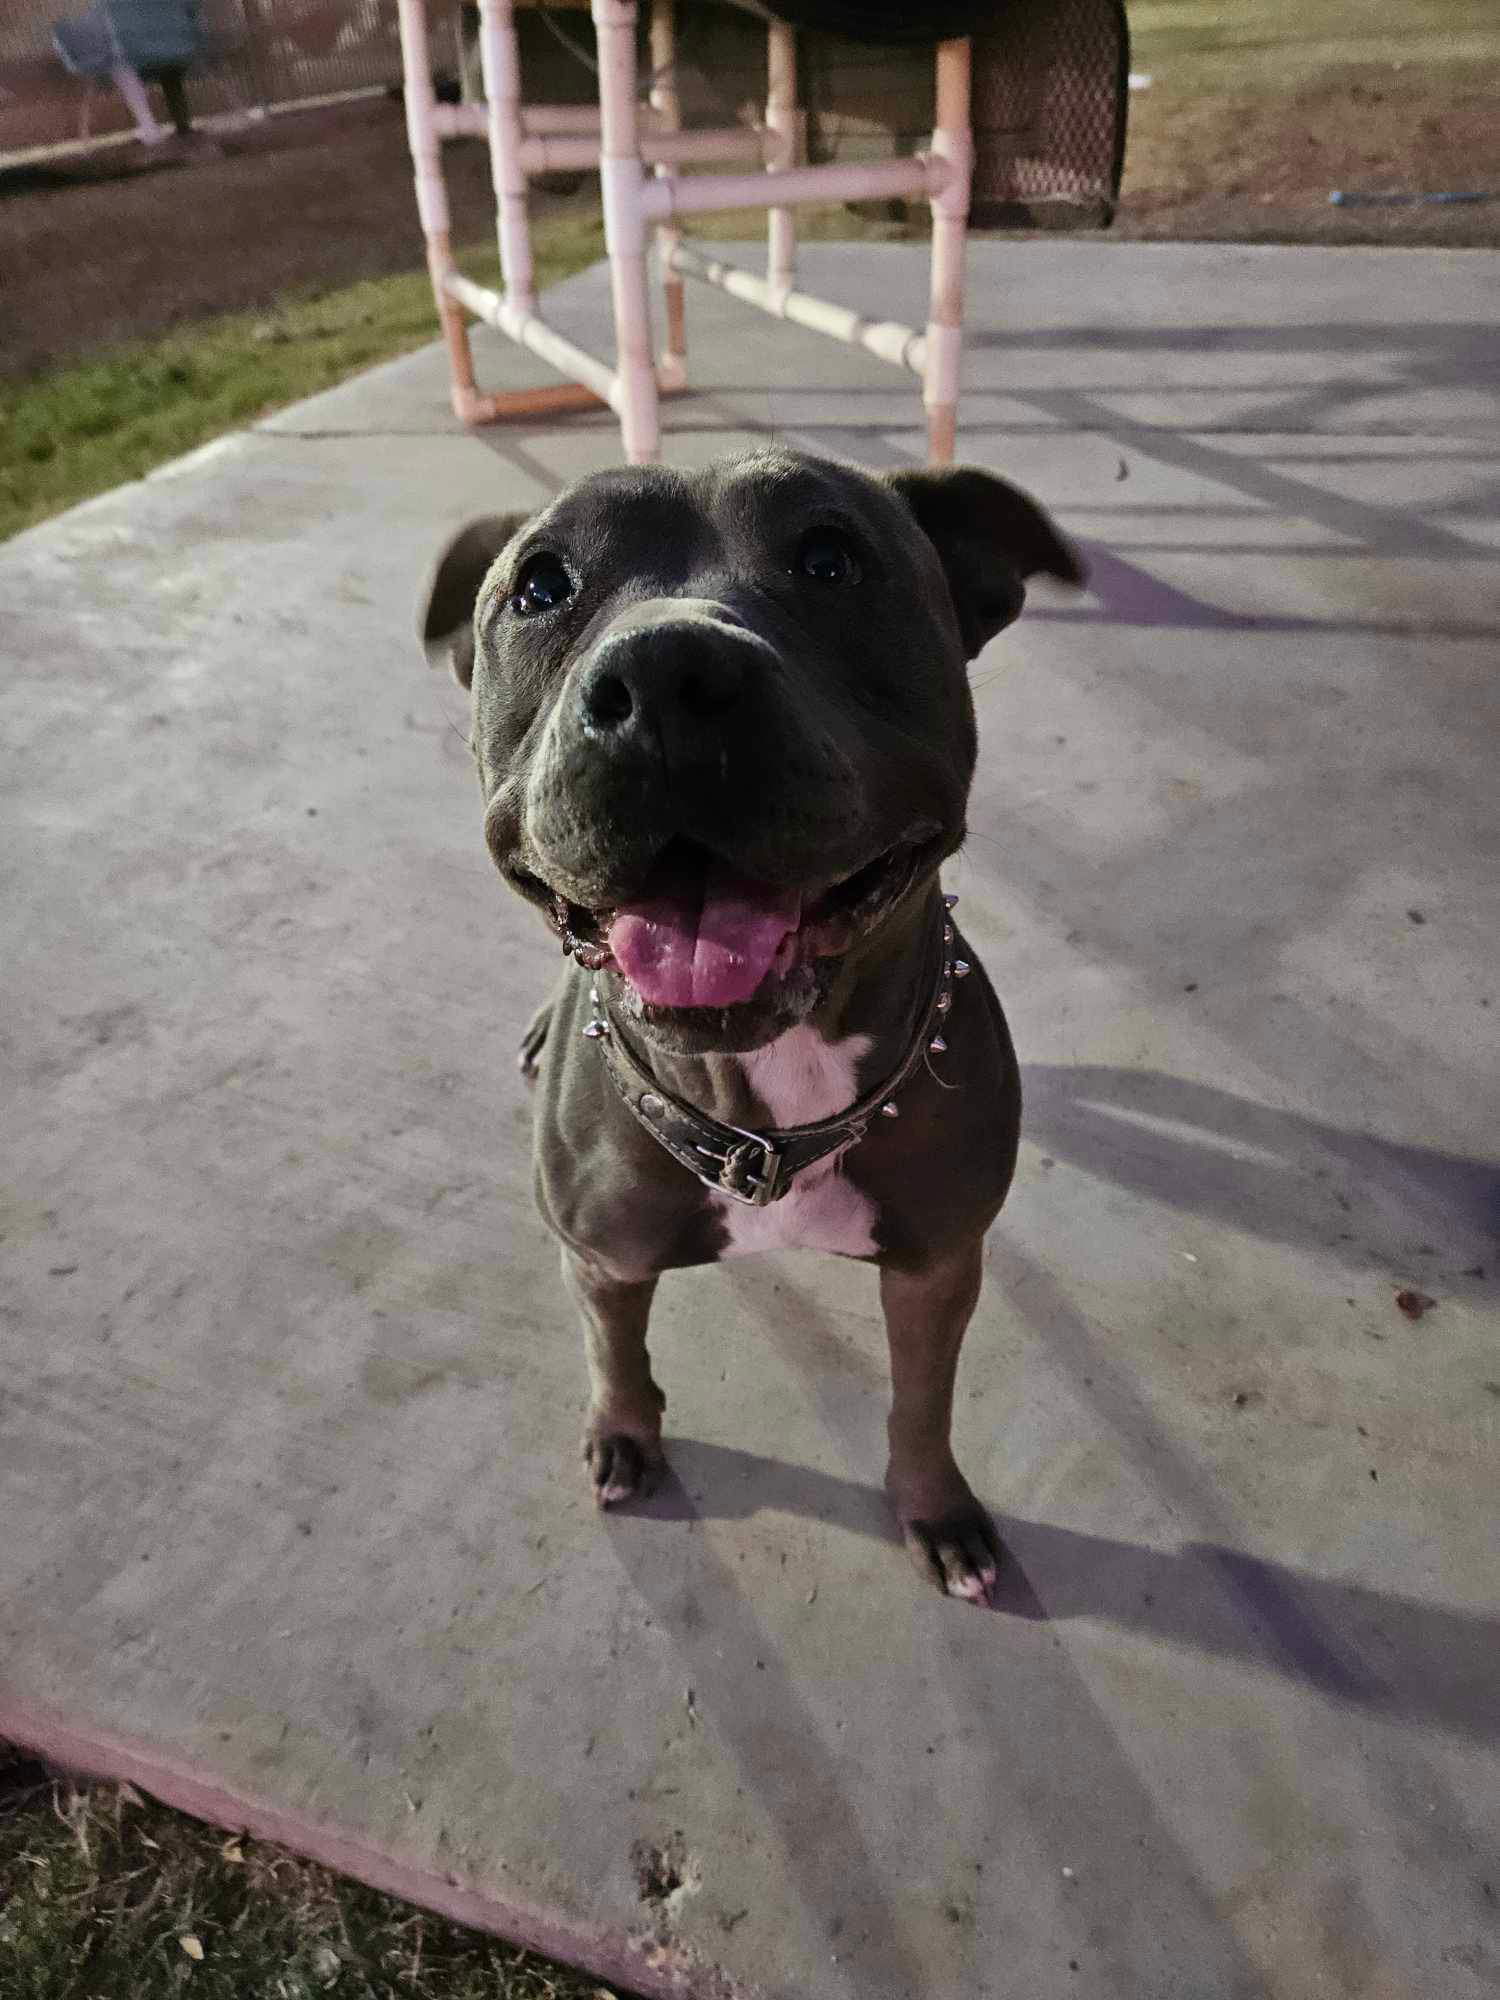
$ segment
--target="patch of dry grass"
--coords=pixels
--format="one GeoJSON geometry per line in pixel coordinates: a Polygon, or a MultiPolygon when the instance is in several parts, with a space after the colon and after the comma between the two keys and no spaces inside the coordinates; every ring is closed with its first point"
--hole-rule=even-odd
{"type": "Polygon", "coordinates": [[[1151,234],[1284,240],[1491,243],[1500,240],[1500,202],[1454,208],[1363,209],[1330,207],[1329,192],[1500,190],[1500,9],[1487,0],[1303,0],[1249,0],[1232,8],[1213,0],[1131,0],[1133,68],[1151,76],[1151,87],[1131,94],[1122,224],[1151,234]]]}
{"type": "Polygon", "coordinates": [[[321,1995],[359,2000],[613,2000],[618,1989],[344,1880],[273,1846],[221,1833],[143,1797],[130,1786],[79,1784],[51,1775],[21,1753],[0,1747],[0,1993],[8,2000],[312,2000],[321,1995]]]}

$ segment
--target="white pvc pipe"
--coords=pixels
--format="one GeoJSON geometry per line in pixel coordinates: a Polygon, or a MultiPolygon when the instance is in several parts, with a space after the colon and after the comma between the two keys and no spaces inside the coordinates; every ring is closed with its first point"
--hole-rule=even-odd
{"type": "Polygon", "coordinates": [[[526,176],[521,160],[521,80],[511,0],[479,0],[479,36],[493,182],[497,203],[497,235],[502,278],[507,296],[525,313],[534,305],[535,285],[526,208],[527,197],[526,176]]]}
{"type": "MultiPolygon", "coordinates": [[[[756,126],[736,125],[718,128],[697,128],[691,131],[648,130],[642,135],[641,150],[646,162],[713,161],[736,158],[763,158],[771,140],[756,126]]],[[[600,155],[597,112],[592,127],[549,132],[543,127],[532,128],[531,114],[526,111],[518,154],[526,174],[596,168],[600,155]]],[[[440,139],[488,135],[489,113],[486,102],[452,105],[434,104],[433,126],[440,139]]]]}
{"type": "Polygon", "coordinates": [[[564,375],[588,388],[617,411],[621,410],[623,394],[615,370],[550,327],[532,312],[522,312],[510,298],[477,284],[453,270],[444,278],[446,292],[472,313],[544,359],[564,375]]]}
{"type": "MultiPolygon", "coordinates": [[[[665,309],[666,333],[658,364],[662,382],[676,389],[686,386],[685,290],[681,276],[672,267],[672,255],[681,244],[681,232],[673,225],[659,225],[655,233],[656,258],[665,309]]],[[[676,0],[652,0],[649,43],[652,69],[650,108],[665,134],[680,135],[681,117],[676,72],[676,0]]],[[[660,177],[672,156],[655,150],[646,156],[654,161],[656,175],[660,177]]]]}
{"type": "MultiPolygon", "coordinates": [[[[642,137],[641,156],[646,162],[672,164],[733,158],[761,158],[764,146],[763,136],[752,128],[738,126],[674,134],[664,133],[642,137]]],[[[601,158],[601,141],[589,135],[532,136],[521,141],[520,154],[523,170],[529,175],[553,171],[597,168],[601,158]]]]}
{"type": "Polygon", "coordinates": [[[405,107],[419,216],[424,233],[428,269],[449,364],[451,405],[461,421],[468,421],[476,406],[476,386],[467,329],[461,311],[446,295],[444,282],[452,267],[447,196],[443,178],[424,0],[400,0],[398,9],[405,81],[405,107]]]}
{"type": "MultiPolygon", "coordinates": [[[[636,113],[635,0],[590,0],[598,43],[602,144],[600,172],[606,242],[609,254],[619,373],[623,441],[627,458],[634,463],[653,461],[659,454],[659,422],[645,262],[645,185],[636,113]]],[[[673,185],[662,180],[652,187],[673,185]]]]}
{"type": "Polygon", "coordinates": [[[859,164],[806,167],[778,174],[663,176],[646,186],[643,196],[644,213],[653,220],[726,208],[764,208],[776,205],[830,200],[875,199],[903,194],[933,194],[946,185],[951,171],[948,161],[921,154],[914,157],[859,164]]]}
{"type": "MultiPolygon", "coordinates": [[[[580,105],[522,105],[522,128],[529,134],[599,132],[602,121],[600,109],[596,103],[580,105]]],[[[642,131],[650,132],[656,129],[658,124],[653,107],[638,107],[638,120],[642,131]]]]}
{"type": "MultiPolygon", "coordinates": [[[[657,381],[652,361],[644,259],[647,222],[665,225],[662,264],[671,286],[692,275],[772,314],[850,344],[922,375],[932,463],[953,458],[963,303],[963,264],[972,163],[969,44],[958,40],[938,46],[937,115],[930,154],[856,166],[796,167],[795,45],[773,30],[765,133],[738,127],[679,135],[674,91],[658,83],[654,116],[644,147],[635,104],[635,0],[590,0],[600,48],[600,107],[522,107],[512,0],[480,0],[480,41],[487,106],[439,107],[432,86],[424,0],[398,0],[406,90],[406,114],[419,210],[454,374],[454,406],[480,420],[506,411],[476,392],[459,305],[515,340],[620,414],[626,456],[637,463],[659,454],[657,381]],[[874,321],[791,288],[795,203],[877,198],[927,193],[933,209],[931,304],[925,334],[893,321],[874,321]],[[537,318],[525,203],[527,173],[597,160],[601,177],[619,367],[615,369],[537,318]],[[481,122],[490,142],[505,293],[466,280],[452,267],[440,138],[478,129],[481,122]],[[767,278],[721,262],[672,237],[669,220],[679,215],[760,206],[771,211],[767,278]],[[766,151],[769,173],[682,176],[666,171],[676,163],[766,151]],[[646,182],[642,154],[657,161],[658,178],[646,182]]],[[[670,73],[670,0],[656,0],[652,55],[659,73],[670,73]]],[[[681,365],[680,306],[663,359],[666,382],[681,365]]]]}
{"type": "Polygon", "coordinates": [[[674,256],[674,268],[720,289],[779,318],[783,318],[865,350],[890,363],[921,374],[926,344],[923,336],[914,329],[896,321],[869,321],[848,309],[801,292],[774,287],[769,280],[741,268],[706,256],[693,245],[683,244],[674,256]]]}
{"type": "Polygon", "coordinates": [[[458,137],[485,136],[488,130],[488,107],[482,102],[465,102],[452,105],[439,103],[434,106],[433,123],[438,137],[445,140],[458,137]]]}
{"type": "Polygon", "coordinates": [[[522,125],[527,134],[542,134],[554,132],[597,132],[600,128],[600,113],[596,103],[583,105],[541,106],[525,105],[522,109],[522,125]]]}
{"type": "Polygon", "coordinates": [[[426,237],[448,234],[450,223],[435,114],[437,108],[433,88],[427,21],[424,0],[398,0],[398,20],[404,72],[404,99],[408,140],[412,160],[419,221],[426,237]]]}
{"type": "MultiPolygon", "coordinates": [[[[792,26],[773,20],[768,28],[768,76],[765,120],[772,142],[767,154],[767,168],[771,173],[784,174],[796,165],[797,123],[796,33],[792,26]]],[[[773,291],[790,292],[795,276],[796,233],[795,212],[790,205],[776,204],[768,209],[767,276],[773,291]]]]}
{"type": "Polygon", "coordinates": [[[946,181],[932,191],[931,293],[925,355],[923,399],[927,415],[930,463],[947,465],[954,457],[964,298],[964,262],[973,155],[970,96],[971,86],[970,43],[964,39],[940,43],[937,52],[935,127],[932,142],[932,156],[945,162],[949,170],[946,181]]]}

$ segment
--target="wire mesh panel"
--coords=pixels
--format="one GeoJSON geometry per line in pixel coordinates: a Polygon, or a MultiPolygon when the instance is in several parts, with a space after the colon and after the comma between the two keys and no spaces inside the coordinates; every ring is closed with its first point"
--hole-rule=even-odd
{"type": "Polygon", "coordinates": [[[1049,0],[1049,4],[997,8],[992,23],[973,39],[973,121],[976,152],[970,219],[975,227],[1101,225],[1113,219],[1123,165],[1128,97],[1129,43],[1123,0],[1049,0]]]}
{"type": "Polygon", "coordinates": [[[257,94],[272,102],[286,102],[395,83],[400,78],[400,52],[393,0],[226,0],[242,13],[247,31],[243,49],[245,61],[254,74],[257,94]]]}

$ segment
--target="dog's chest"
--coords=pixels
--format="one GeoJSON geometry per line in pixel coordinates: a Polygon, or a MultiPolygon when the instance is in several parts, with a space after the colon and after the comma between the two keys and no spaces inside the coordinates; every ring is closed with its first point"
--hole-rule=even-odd
{"type": "MultiPolygon", "coordinates": [[[[875,1204],[844,1176],[841,1153],[800,1172],[787,1195],[763,1208],[752,1208],[717,1193],[712,1199],[727,1228],[728,1240],[719,1255],[731,1256],[781,1247],[804,1247],[853,1256],[869,1256],[875,1252],[875,1204]]],[[[871,1045],[868,1037],[855,1035],[830,1044],[808,1026],[797,1026],[766,1047],[742,1057],[749,1083],[777,1127],[800,1125],[842,1113],[856,1100],[857,1066],[871,1045]]]]}

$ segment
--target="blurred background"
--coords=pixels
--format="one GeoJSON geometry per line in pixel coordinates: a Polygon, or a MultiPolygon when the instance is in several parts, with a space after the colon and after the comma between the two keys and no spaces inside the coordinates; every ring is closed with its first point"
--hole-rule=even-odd
{"type": "MultiPolygon", "coordinates": [[[[0,0],[0,537],[364,366],[434,337],[406,149],[394,0],[0,0]]],[[[1237,240],[1495,245],[1500,236],[1500,5],[1476,0],[1131,0],[1126,40],[1122,0],[998,0],[976,55],[979,164],[974,221],[979,229],[1110,228],[1115,235],[1237,240]]],[[[857,158],[921,144],[931,124],[931,70],[928,56],[803,35],[799,79],[812,159],[857,158]]],[[[764,27],[746,11],[711,0],[680,0],[679,88],[689,123],[753,118],[764,100],[764,27]]],[[[521,0],[518,18],[527,93],[537,103],[593,98],[593,27],[583,0],[521,0]]],[[[559,176],[535,189],[536,248],[544,277],[555,280],[603,253],[594,178],[559,176]]],[[[472,139],[445,150],[460,263],[484,283],[496,280],[488,152],[472,139]]],[[[462,0],[428,0],[442,95],[477,97],[476,9],[462,0]]],[[[812,236],[923,236],[927,217],[897,203],[805,212],[799,227],[812,236]]],[[[759,217],[702,217],[695,233],[724,238],[762,232],[759,217]]]]}

